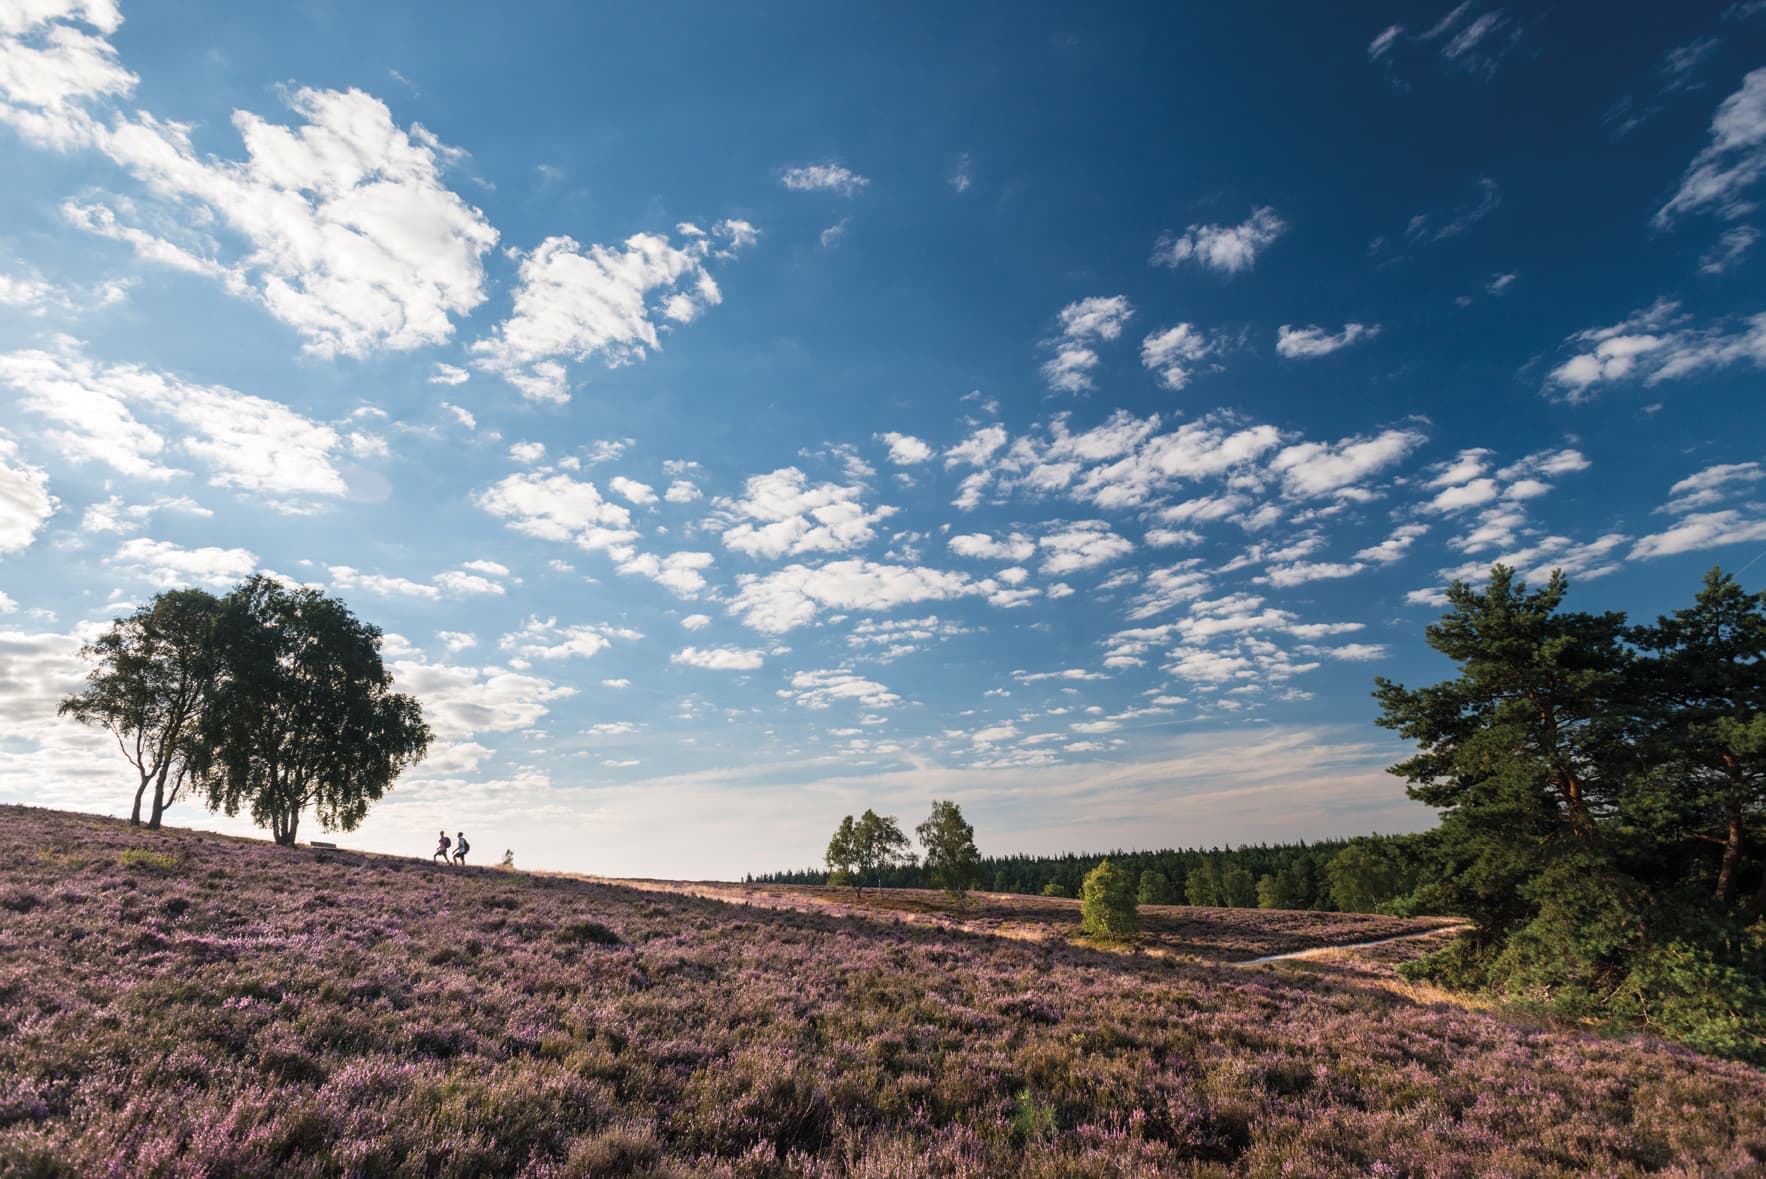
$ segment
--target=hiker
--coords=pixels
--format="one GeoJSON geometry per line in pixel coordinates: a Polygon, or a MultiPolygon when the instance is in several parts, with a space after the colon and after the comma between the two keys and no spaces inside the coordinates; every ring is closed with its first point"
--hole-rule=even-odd
{"type": "Polygon", "coordinates": [[[460,832],[457,837],[454,861],[460,865],[465,865],[466,857],[469,850],[469,845],[463,832],[460,832]]]}
{"type": "Polygon", "coordinates": [[[439,844],[431,860],[440,859],[445,865],[448,861],[451,841],[443,829],[439,834],[439,844]]]}

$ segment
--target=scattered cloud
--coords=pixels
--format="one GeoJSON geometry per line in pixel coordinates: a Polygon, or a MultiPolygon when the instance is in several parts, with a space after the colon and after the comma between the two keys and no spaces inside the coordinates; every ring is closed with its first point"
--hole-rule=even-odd
{"type": "Polygon", "coordinates": [[[549,711],[549,704],[576,694],[574,689],[522,671],[496,666],[475,667],[410,659],[396,659],[389,664],[397,689],[417,696],[434,734],[443,741],[463,741],[480,734],[531,730],[549,711]]]}
{"type": "Polygon", "coordinates": [[[1000,539],[983,533],[953,535],[947,542],[952,552],[964,557],[1015,562],[1027,561],[1037,553],[1037,543],[1023,533],[1014,533],[1000,539]]]}
{"type": "Polygon", "coordinates": [[[1547,391],[1556,390],[1571,404],[1592,400],[1602,385],[1635,381],[1647,386],[1746,361],[1766,368],[1766,312],[1751,316],[1734,328],[1719,325],[1695,327],[1676,301],[1659,299],[1654,305],[1635,312],[1621,324],[1578,332],[1567,339],[1564,346],[1574,354],[1551,371],[1546,382],[1547,391]]]}
{"type": "Polygon", "coordinates": [[[1166,234],[1157,241],[1151,261],[1155,264],[1175,268],[1190,263],[1229,277],[1253,268],[1258,256],[1287,230],[1288,224],[1269,206],[1257,206],[1247,220],[1235,226],[1191,224],[1183,234],[1166,234]]]}
{"type": "Polygon", "coordinates": [[[419,125],[398,127],[385,103],[364,92],[299,88],[286,93],[287,105],[302,122],[289,127],[240,109],[232,118],[247,153],[242,161],[199,154],[186,127],[138,110],[104,124],[94,121],[82,138],[140,179],[157,201],[147,228],[136,224],[140,202],[97,198],[64,206],[69,223],[130,245],[144,258],[218,278],[230,292],[251,298],[303,337],[305,350],[318,356],[362,355],[379,350],[404,351],[441,343],[452,337],[454,317],[465,316],[486,299],[482,260],[499,236],[481,213],[446,186],[442,173],[462,156],[419,125]],[[237,258],[225,248],[221,225],[247,247],[237,258]]]}
{"type": "Polygon", "coordinates": [[[680,551],[661,556],[649,553],[638,554],[621,561],[617,569],[621,575],[647,577],[679,597],[690,598],[698,596],[708,585],[703,572],[713,566],[714,559],[711,553],[699,551],[680,551]]]}
{"type": "Polygon", "coordinates": [[[636,554],[633,545],[639,535],[632,529],[629,509],[604,499],[594,484],[561,473],[538,471],[510,475],[474,497],[477,505],[522,534],[560,543],[572,543],[588,551],[605,551],[617,561],[628,561],[636,554]]]}
{"type": "Polygon", "coordinates": [[[1387,539],[1377,544],[1362,549],[1355,554],[1357,559],[1383,564],[1390,564],[1406,557],[1415,541],[1428,532],[1428,526],[1420,524],[1408,524],[1397,527],[1387,539]]]}
{"type": "Polygon", "coordinates": [[[829,162],[788,168],[781,174],[781,183],[789,190],[802,192],[822,191],[845,197],[853,197],[871,183],[869,179],[841,165],[829,162]]]}
{"type": "Polygon", "coordinates": [[[614,640],[637,640],[643,636],[633,629],[600,624],[559,626],[555,618],[540,619],[531,615],[519,630],[503,636],[498,646],[520,660],[556,661],[571,658],[591,658],[611,646],[614,640]]]}
{"type": "Polygon", "coordinates": [[[49,423],[48,437],[60,453],[76,462],[97,461],[135,478],[167,480],[182,472],[162,461],[173,449],[209,468],[209,485],[246,492],[285,512],[310,511],[318,501],[343,496],[349,487],[338,465],[350,443],[336,428],[311,420],[277,402],[220,386],[200,385],[131,364],[106,365],[86,358],[75,341],[63,341],[59,351],[31,350],[0,354],[0,383],[20,390],[23,408],[49,423]],[[148,425],[136,413],[152,418],[158,425],[148,425]]]}
{"type": "Polygon", "coordinates": [[[929,461],[935,453],[933,448],[920,438],[911,435],[894,432],[889,432],[876,435],[877,439],[885,443],[889,449],[889,461],[897,465],[915,465],[929,461]]]}
{"type": "Polygon", "coordinates": [[[768,633],[782,633],[812,622],[823,609],[875,613],[919,602],[946,600],[986,593],[982,586],[966,575],[920,566],[879,563],[861,559],[848,559],[815,566],[793,564],[764,575],[744,574],[737,577],[737,589],[729,603],[729,612],[753,629],[768,633]]]}
{"type": "Polygon", "coordinates": [[[678,226],[679,246],[663,234],[637,233],[617,247],[596,244],[585,247],[569,236],[552,236],[521,257],[512,315],[471,346],[475,367],[505,379],[531,400],[562,403],[569,400],[569,363],[597,358],[610,368],[635,363],[661,347],[660,332],[673,325],[686,325],[723,298],[707,266],[710,259],[727,257],[753,240],[757,231],[746,222],[725,220],[707,232],[688,222],[678,226]]]}
{"type": "Polygon", "coordinates": [[[967,153],[962,153],[948,180],[951,187],[958,193],[966,192],[971,186],[973,181],[971,156],[967,153]]]}
{"type": "Polygon", "coordinates": [[[258,557],[247,549],[209,546],[186,548],[171,542],[142,538],[125,541],[105,562],[122,572],[135,576],[160,589],[177,588],[194,584],[214,588],[228,588],[258,570],[258,557]]]}
{"type": "Polygon", "coordinates": [[[673,654],[669,662],[707,670],[754,670],[764,665],[766,651],[726,646],[707,648],[689,646],[673,654]]]}
{"type": "Polygon", "coordinates": [[[1710,141],[1691,161],[1674,196],[1654,214],[1654,224],[1665,229],[1686,213],[1709,212],[1732,221],[1752,211],[1756,205],[1745,196],[1766,171],[1766,67],[1749,71],[1740,88],[1721,102],[1710,125],[1710,141]]]}
{"type": "Polygon", "coordinates": [[[22,551],[30,546],[43,526],[58,507],[58,499],[50,493],[47,475],[42,469],[19,459],[17,445],[10,439],[0,434],[0,555],[22,551]]]}
{"type": "Polygon", "coordinates": [[[901,698],[883,685],[854,674],[848,667],[840,669],[801,671],[791,675],[790,687],[778,690],[778,696],[810,710],[825,710],[837,704],[853,704],[866,708],[886,708],[899,703],[901,698]]]}
{"type": "Polygon", "coordinates": [[[1141,357],[1143,366],[1156,373],[1162,387],[1175,391],[1184,389],[1193,373],[1195,364],[1216,350],[1216,343],[1189,323],[1180,323],[1172,327],[1148,335],[1142,342],[1141,357]]]}
{"type": "Polygon", "coordinates": [[[1133,551],[1134,544],[1113,531],[1107,521],[1093,520],[1054,526],[1058,529],[1038,539],[1038,547],[1044,554],[1039,570],[1046,575],[1060,576],[1110,563],[1133,551]]]}
{"type": "Polygon", "coordinates": [[[1766,505],[1751,501],[1729,507],[1723,504],[1753,489],[1766,475],[1759,462],[1712,465],[1675,483],[1669,490],[1669,499],[1657,512],[1679,517],[1668,529],[1639,538],[1629,553],[1630,559],[1649,559],[1746,542],[1766,541],[1766,505]]]}
{"type": "Polygon", "coordinates": [[[1297,328],[1284,324],[1278,330],[1277,351],[1281,356],[1292,359],[1307,359],[1325,356],[1362,340],[1375,338],[1381,331],[1379,324],[1369,326],[1350,321],[1338,334],[1330,334],[1323,328],[1316,326],[1297,328]]]}
{"type": "Polygon", "coordinates": [[[803,471],[789,467],[746,479],[742,497],[714,499],[712,525],[722,528],[722,543],[730,550],[765,559],[816,552],[845,552],[870,542],[875,535],[875,526],[897,510],[885,505],[868,511],[860,501],[866,488],[857,484],[844,486],[828,482],[812,485],[803,471]]]}
{"type": "Polygon", "coordinates": [[[656,503],[658,498],[654,490],[650,485],[622,476],[615,476],[608,480],[609,490],[637,506],[646,506],[656,503]]]}
{"type": "Polygon", "coordinates": [[[1389,429],[1371,437],[1353,436],[1334,443],[1300,443],[1284,448],[1269,463],[1271,471],[1281,476],[1285,493],[1291,497],[1308,498],[1332,495],[1355,499],[1369,499],[1371,494],[1362,483],[1402,460],[1426,441],[1426,436],[1416,429],[1389,429]]]}
{"type": "Polygon", "coordinates": [[[1734,268],[1750,251],[1761,235],[1759,231],[1750,226],[1736,226],[1724,231],[1716,245],[1700,257],[1699,271],[1704,274],[1712,275],[1724,273],[1734,268]]]}
{"type": "Polygon", "coordinates": [[[1094,296],[1067,305],[1060,313],[1060,334],[1047,344],[1055,353],[1042,367],[1042,373],[1051,390],[1073,393],[1080,393],[1096,388],[1092,373],[1100,361],[1090,343],[1095,340],[1111,341],[1119,337],[1125,324],[1135,313],[1126,296],[1118,295],[1109,297],[1094,296]]]}
{"type": "Polygon", "coordinates": [[[1407,224],[1404,233],[1405,240],[1413,246],[1428,246],[1459,236],[1490,215],[1501,205],[1501,187],[1489,177],[1478,179],[1476,186],[1477,192],[1473,199],[1446,212],[1415,214],[1407,224]]]}
{"type": "Polygon", "coordinates": [[[1353,563],[1296,561],[1288,564],[1269,566],[1265,574],[1253,579],[1256,584],[1266,584],[1276,588],[1287,588],[1315,581],[1349,577],[1361,572],[1366,566],[1358,561],[1353,563]]]}

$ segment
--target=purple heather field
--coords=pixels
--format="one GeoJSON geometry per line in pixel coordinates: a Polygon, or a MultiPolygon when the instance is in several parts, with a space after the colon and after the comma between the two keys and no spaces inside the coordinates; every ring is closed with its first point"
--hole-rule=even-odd
{"type": "MultiPolygon", "coordinates": [[[[1610,1039],[1462,1006],[1391,983],[1390,966],[1408,942],[1366,954],[1248,968],[1201,961],[1188,954],[1125,954],[911,919],[911,913],[767,906],[567,878],[272,845],[176,830],[148,834],[112,820],[0,807],[0,1172],[7,1176],[540,1176],[1741,1175],[1766,1173],[1766,1074],[1650,1039],[1610,1039]]],[[[1255,943],[1248,913],[1233,932],[1233,954],[1255,943]]]]}

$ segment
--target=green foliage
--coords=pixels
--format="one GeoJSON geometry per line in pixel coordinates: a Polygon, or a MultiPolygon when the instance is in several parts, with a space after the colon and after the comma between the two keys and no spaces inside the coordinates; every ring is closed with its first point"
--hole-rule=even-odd
{"type": "Polygon", "coordinates": [[[1701,1051],[1746,1060],[1757,1065],[1766,1065],[1766,982],[1757,968],[1751,971],[1720,961],[1710,948],[1674,941],[1650,948],[1633,962],[1630,972],[1610,996],[1607,1013],[1616,1021],[1644,1027],[1701,1051]]]}
{"type": "Polygon", "coordinates": [[[231,815],[248,806],[255,822],[270,827],[278,844],[292,846],[303,810],[312,807],[324,829],[353,830],[403,769],[423,757],[431,736],[415,698],[391,691],[391,677],[380,660],[380,630],[357,619],[341,601],[311,589],[288,589],[261,574],[244,582],[223,601],[216,628],[221,671],[205,716],[193,763],[210,805],[231,815]]]}
{"type": "Polygon", "coordinates": [[[1040,895],[1053,898],[1066,898],[1070,896],[1068,890],[1061,883],[1051,881],[1043,886],[1040,895]]]}
{"type": "Polygon", "coordinates": [[[1138,903],[1144,905],[1168,905],[1174,902],[1173,891],[1169,880],[1163,873],[1156,870],[1148,870],[1140,873],[1137,897],[1138,903]]]}
{"type": "MultiPolygon", "coordinates": [[[[1531,593],[1500,565],[1482,592],[1455,583],[1447,615],[1428,630],[1429,643],[1459,665],[1456,678],[1418,691],[1379,680],[1380,722],[1417,743],[1421,752],[1392,769],[1410,782],[1410,796],[1442,809],[1441,825],[1429,838],[1429,871],[1405,904],[1457,911],[1476,920],[1476,932],[1410,966],[1406,974],[1457,986],[1484,988],[1567,1015],[1644,1028],[1726,1055],[1766,1061],[1766,962],[1758,924],[1766,894],[1766,594],[1748,594],[1718,569],[1710,572],[1693,606],[1643,627],[1627,627],[1622,615],[1562,611],[1567,584],[1561,574],[1531,593]]],[[[1363,907],[1406,888],[1406,865],[1390,863],[1387,849],[1350,845],[1327,868],[1341,907],[1363,907]]]]}
{"type": "Polygon", "coordinates": [[[174,853],[156,851],[140,848],[130,848],[122,852],[119,857],[119,862],[126,867],[138,867],[161,871],[174,871],[178,865],[178,858],[174,853]]]}
{"type": "Polygon", "coordinates": [[[851,815],[844,817],[831,840],[825,856],[830,873],[841,873],[860,894],[867,878],[878,887],[885,872],[912,860],[908,853],[909,841],[894,817],[883,817],[868,809],[855,821],[851,815]]]}
{"type": "Polygon", "coordinates": [[[1340,912],[1380,913],[1387,905],[1411,891],[1414,881],[1397,846],[1389,841],[1358,840],[1343,849],[1325,867],[1333,901],[1340,912]]]}
{"type": "Polygon", "coordinates": [[[934,801],[929,818],[915,829],[925,854],[924,863],[928,876],[962,907],[967,893],[978,884],[980,856],[973,839],[973,827],[964,820],[956,803],[934,801]]]}
{"type": "Polygon", "coordinates": [[[1185,887],[1186,899],[1191,906],[1212,907],[1224,905],[1224,893],[1221,886],[1219,871],[1213,860],[1208,860],[1187,876],[1185,887]]]}
{"type": "Polygon", "coordinates": [[[1225,906],[1239,908],[1254,908],[1258,905],[1255,879],[1247,868],[1235,863],[1227,866],[1220,874],[1220,886],[1225,906]]]}
{"type": "Polygon", "coordinates": [[[1289,871],[1278,873],[1267,873],[1259,878],[1256,885],[1257,905],[1262,909],[1292,910],[1304,907],[1304,894],[1295,874],[1289,871]]]}
{"type": "Polygon", "coordinates": [[[214,630],[220,602],[204,590],[182,589],[160,593],[128,617],[115,620],[107,631],[82,649],[82,656],[94,664],[84,690],[61,701],[58,712],[110,731],[138,776],[130,822],[140,825],[143,800],[152,787],[149,827],[155,829],[186,783],[192,748],[215,677],[217,661],[214,630]]]}
{"type": "Polygon", "coordinates": [[[850,815],[846,815],[831,838],[825,853],[825,862],[829,871],[829,883],[835,883],[834,877],[839,877],[839,884],[849,883],[856,873],[859,853],[855,819],[850,815]]]}
{"type": "Polygon", "coordinates": [[[1734,578],[1713,568],[1692,605],[1633,632],[1636,643],[1655,657],[1640,687],[1642,721],[1641,760],[1655,772],[1641,776],[1625,807],[1627,823],[1648,832],[1651,843],[1695,841],[1717,851],[1715,862],[1702,865],[1717,905],[1732,909],[1741,898],[1743,881],[1758,876],[1757,892],[1742,905],[1742,919],[1749,922],[1766,912],[1766,770],[1766,593],[1748,595],[1734,578]]]}
{"type": "Polygon", "coordinates": [[[500,862],[501,867],[507,869],[513,869],[515,865],[514,855],[512,849],[506,849],[500,862]]]}
{"type": "Polygon", "coordinates": [[[1025,1086],[1016,1096],[1014,1110],[1009,1121],[1010,1130],[1015,1141],[1022,1145],[1043,1144],[1053,1139],[1057,1128],[1054,1108],[1050,1104],[1037,1100],[1031,1089],[1025,1086]]]}
{"type": "Polygon", "coordinates": [[[1448,591],[1450,611],[1425,631],[1429,644],[1460,666],[1457,678],[1415,691],[1379,678],[1380,723],[1419,745],[1420,753],[1391,769],[1410,782],[1409,796],[1443,811],[1439,832],[1440,893],[1455,911],[1473,918],[1486,938],[1504,938],[1535,911],[1521,896],[1521,884],[1537,875],[1559,847],[1596,845],[1602,840],[1597,824],[1615,811],[1619,784],[1612,758],[1623,737],[1629,655],[1622,645],[1624,616],[1560,612],[1568,581],[1559,573],[1544,588],[1529,592],[1507,567],[1496,566],[1482,592],[1457,582],[1448,591]]]}
{"type": "Polygon", "coordinates": [[[1123,938],[1133,935],[1138,929],[1135,896],[1130,877],[1106,858],[1085,877],[1081,892],[1081,925],[1086,934],[1108,938],[1123,938]]]}

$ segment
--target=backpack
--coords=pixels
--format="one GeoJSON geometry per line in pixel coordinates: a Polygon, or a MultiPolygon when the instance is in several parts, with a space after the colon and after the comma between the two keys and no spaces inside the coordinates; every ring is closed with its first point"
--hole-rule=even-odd
{"type": "Polygon", "coordinates": [[[451,847],[452,841],[445,835],[441,837],[440,844],[440,848],[445,851],[451,847]]]}
{"type": "Polygon", "coordinates": [[[457,849],[457,853],[464,854],[469,851],[469,845],[463,836],[458,840],[457,849]]]}

